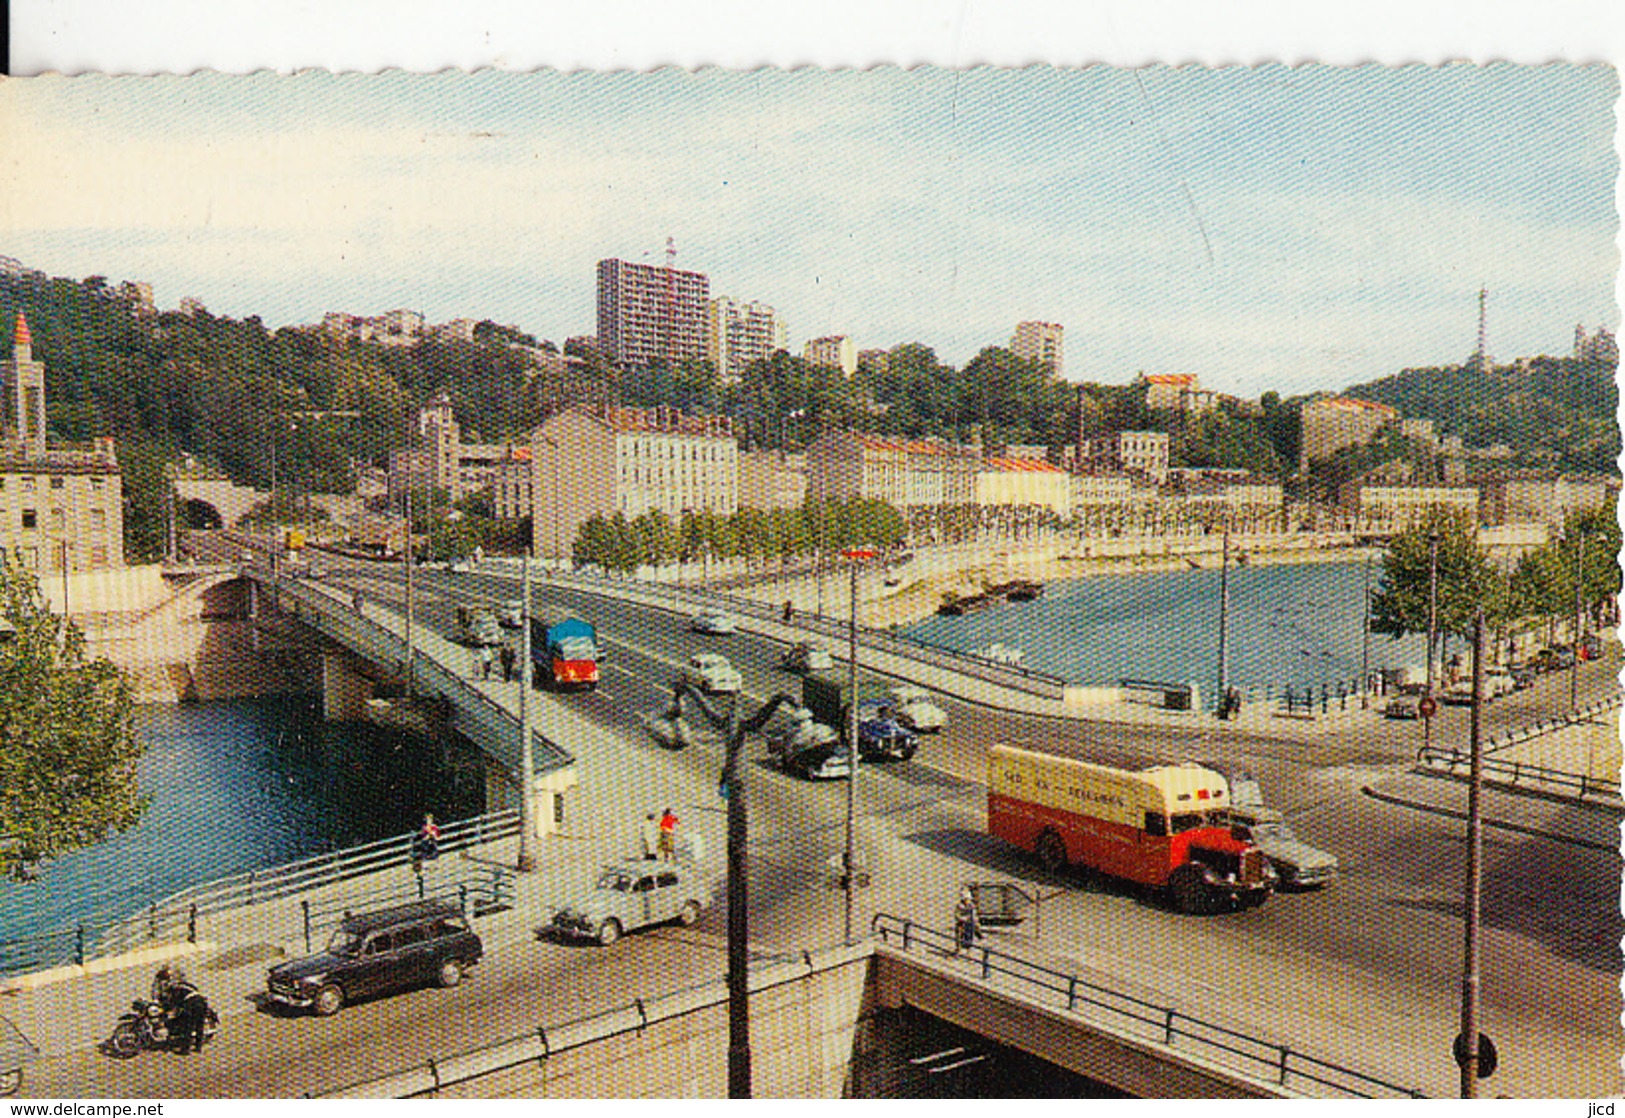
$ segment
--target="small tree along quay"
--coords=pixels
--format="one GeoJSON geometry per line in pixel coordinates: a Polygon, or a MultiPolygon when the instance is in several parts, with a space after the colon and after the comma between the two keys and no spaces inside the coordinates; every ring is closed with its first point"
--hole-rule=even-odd
{"type": "Polygon", "coordinates": [[[35,578],[11,558],[0,559],[0,730],[0,873],[24,877],[40,862],[95,843],[136,823],[146,804],[137,787],[136,765],[143,749],[133,726],[133,700],[127,678],[105,658],[86,660],[83,636],[76,626],[48,611],[35,578]]]}

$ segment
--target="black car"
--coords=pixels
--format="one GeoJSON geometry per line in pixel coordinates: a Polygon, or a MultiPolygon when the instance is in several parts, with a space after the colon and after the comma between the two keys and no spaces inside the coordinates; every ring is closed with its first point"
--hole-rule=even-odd
{"type": "Polygon", "coordinates": [[[333,932],[325,952],[272,967],[268,974],[268,995],[275,1002],[327,1016],[337,1012],[347,1002],[382,993],[434,983],[446,988],[458,985],[467,969],[483,956],[483,943],[456,906],[437,900],[423,900],[365,914],[347,916],[333,932]]]}

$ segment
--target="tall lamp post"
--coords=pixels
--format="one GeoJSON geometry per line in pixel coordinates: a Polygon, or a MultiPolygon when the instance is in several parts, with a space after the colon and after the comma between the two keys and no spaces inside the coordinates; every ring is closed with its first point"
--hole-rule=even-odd
{"type": "Polygon", "coordinates": [[[534,801],[534,753],[530,694],[532,686],[530,547],[526,546],[522,554],[521,668],[520,673],[521,690],[519,699],[521,740],[520,763],[521,786],[520,813],[521,832],[516,867],[519,872],[534,872],[537,867],[536,844],[536,807],[534,801]]]}
{"type": "Polygon", "coordinates": [[[846,726],[849,766],[847,782],[846,813],[842,881],[844,896],[844,942],[851,943],[853,936],[854,892],[856,881],[854,839],[856,786],[859,763],[858,732],[858,665],[857,646],[858,576],[862,562],[875,558],[876,552],[871,548],[852,548],[841,553],[851,562],[850,579],[850,602],[848,643],[849,681],[846,726]]]}
{"type": "Polygon", "coordinates": [[[1583,637],[1583,589],[1586,546],[1588,533],[1581,530],[1578,534],[1574,599],[1574,613],[1575,619],[1573,649],[1573,661],[1570,679],[1570,702],[1571,710],[1577,707],[1577,692],[1581,645],[1583,637]]]}
{"type": "Polygon", "coordinates": [[[1473,627],[1472,698],[1470,712],[1469,748],[1470,754],[1466,876],[1464,887],[1464,952],[1461,1013],[1461,1033],[1457,1043],[1457,1055],[1460,1067],[1460,1092],[1462,1098],[1477,1098],[1477,1078],[1493,1069],[1493,1050],[1481,1053],[1478,1017],[1480,987],[1479,948],[1482,846],[1481,795],[1482,774],[1480,713],[1483,686],[1484,614],[1481,606],[1475,613],[1473,627]]]}
{"type": "Polygon", "coordinates": [[[697,707],[713,727],[724,730],[725,751],[720,790],[727,803],[727,980],[729,1007],[728,1074],[729,1098],[739,1099],[752,1097],[748,969],[748,882],[747,861],[748,823],[744,767],[738,761],[747,734],[760,731],[781,707],[797,707],[797,699],[777,693],[749,719],[739,719],[739,698],[736,693],[725,711],[716,711],[702,693],[681,680],[674,685],[673,706],[661,719],[670,723],[673,747],[682,748],[688,743],[684,711],[685,701],[697,707]]]}
{"type": "Polygon", "coordinates": [[[1424,733],[1424,747],[1431,745],[1431,728],[1435,682],[1435,645],[1437,625],[1437,598],[1438,550],[1440,537],[1437,531],[1430,531],[1428,536],[1429,554],[1429,573],[1427,647],[1427,672],[1422,713],[1424,733]]]}
{"type": "Polygon", "coordinates": [[[1230,714],[1226,696],[1227,688],[1227,632],[1229,605],[1228,570],[1229,566],[1230,530],[1228,519],[1223,531],[1221,547],[1220,614],[1218,640],[1218,668],[1217,711],[1222,719],[1230,714]]]}
{"type": "Polygon", "coordinates": [[[1369,709],[1371,688],[1370,667],[1371,601],[1370,586],[1371,562],[1372,555],[1368,553],[1363,564],[1362,573],[1362,600],[1363,604],[1362,641],[1361,709],[1369,709]]]}

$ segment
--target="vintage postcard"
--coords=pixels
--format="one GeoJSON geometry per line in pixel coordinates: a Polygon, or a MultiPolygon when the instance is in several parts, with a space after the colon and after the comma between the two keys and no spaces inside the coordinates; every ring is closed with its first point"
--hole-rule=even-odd
{"type": "Polygon", "coordinates": [[[0,1092],[33,1099],[670,1097],[855,1098],[1614,1098],[1620,1095],[1619,421],[1614,68],[1559,65],[920,68],[35,77],[0,82],[0,1092]]]}

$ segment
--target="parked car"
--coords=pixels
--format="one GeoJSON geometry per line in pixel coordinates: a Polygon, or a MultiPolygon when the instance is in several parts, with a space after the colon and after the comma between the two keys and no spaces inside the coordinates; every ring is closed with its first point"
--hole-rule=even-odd
{"type": "Polygon", "coordinates": [[[1596,634],[1589,634],[1580,641],[1580,654],[1582,659],[1589,661],[1599,659],[1603,654],[1602,639],[1596,634]]]}
{"type": "Polygon", "coordinates": [[[467,970],[481,960],[484,946],[457,907],[439,900],[423,900],[364,914],[345,917],[321,953],[273,966],[268,973],[268,995],[273,1002],[311,1010],[320,1017],[334,1014],[347,1003],[372,995],[434,983],[446,988],[460,984],[467,970]]]}
{"type": "Polygon", "coordinates": [[[706,693],[738,692],[742,684],[740,673],[721,655],[714,653],[700,653],[693,656],[683,670],[682,680],[706,693]]]}
{"type": "Polygon", "coordinates": [[[1514,665],[1510,671],[1515,691],[1530,688],[1536,681],[1538,674],[1537,669],[1528,664],[1514,665]]]}
{"type": "Polygon", "coordinates": [[[498,607],[496,613],[498,622],[501,627],[511,629],[519,629],[523,627],[524,602],[519,598],[504,600],[498,607]]]}
{"type": "Polygon", "coordinates": [[[1401,687],[1398,692],[1390,697],[1383,709],[1384,715],[1389,718],[1404,719],[1415,719],[1421,717],[1420,705],[1424,692],[1423,685],[1414,684],[1401,687]]]}
{"type": "Polygon", "coordinates": [[[1511,670],[1496,668],[1485,671],[1483,678],[1484,693],[1490,700],[1511,693],[1518,688],[1511,670]]]}
{"type": "Polygon", "coordinates": [[[827,648],[814,642],[798,642],[789,648],[780,661],[781,668],[798,673],[825,671],[833,668],[833,656],[827,648]]]}
{"type": "Polygon", "coordinates": [[[1539,671],[1545,672],[1570,669],[1575,663],[1573,650],[1564,644],[1542,649],[1530,662],[1539,671]]]}
{"type": "Polygon", "coordinates": [[[947,713],[931,699],[930,693],[923,688],[913,685],[899,685],[890,689],[887,693],[896,712],[898,720],[911,729],[919,733],[938,732],[945,728],[947,721],[947,713]]]}
{"type": "Polygon", "coordinates": [[[814,720],[812,712],[804,707],[792,707],[777,714],[764,730],[764,738],[770,755],[782,770],[805,779],[829,779],[849,776],[851,771],[850,760],[835,729],[814,720]]]}
{"type": "MultiPolygon", "coordinates": [[[[1473,698],[1473,683],[1470,677],[1451,683],[1440,694],[1440,701],[1445,704],[1454,705],[1471,705],[1473,698]]],[[[1486,702],[1492,697],[1486,685],[1483,694],[1486,702]]]]}
{"type": "Polygon", "coordinates": [[[1243,833],[1236,837],[1251,840],[1263,851],[1278,875],[1280,888],[1319,888],[1333,880],[1337,872],[1337,860],[1334,855],[1310,846],[1295,835],[1277,810],[1261,806],[1232,807],[1230,813],[1232,825],[1243,833]]]}
{"type": "Polygon", "coordinates": [[[626,933],[650,925],[674,920],[684,926],[693,924],[706,906],[708,893],[696,868],[674,863],[638,862],[603,868],[595,887],[582,899],[557,910],[549,924],[537,929],[538,934],[549,931],[566,937],[592,939],[607,947],[626,933]]]}
{"type": "Polygon", "coordinates": [[[888,702],[875,700],[859,702],[857,729],[859,756],[863,759],[881,759],[910,760],[918,749],[918,735],[899,721],[895,711],[888,702]]]}
{"type": "Polygon", "coordinates": [[[691,623],[692,631],[714,635],[731,635],[737,632],[736,621],[729,615],[719,611],[702,611],[694,616],[691,623]]]}

